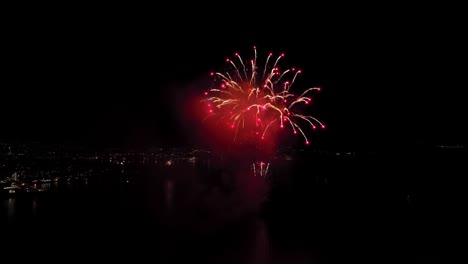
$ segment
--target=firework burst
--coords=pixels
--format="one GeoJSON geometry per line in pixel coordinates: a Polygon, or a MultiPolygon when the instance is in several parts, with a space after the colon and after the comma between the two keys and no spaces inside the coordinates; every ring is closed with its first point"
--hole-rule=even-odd
{"type": "Polygon", "coordinates": [[[306,145],[310,142],[306,134],[307,127],[313,130],[317,128],[325,128],[324,124],[314,117],[300,112],[301,106],[310,104],[312,99],[310,95],[313,91],[320,91],[320,87],[313,87],[305,89],[299,89],[293,86],[297,77],[303,72],[295,68],[280,69],[280,63],[284,56],[284,52],[276,56],[269,52],[264,62],[257,62],[257,51],[254,46],[254,57],[249,60],[243,60],[239,53],[235,53],[233,59],[227,58],[226,63],[229,69],[224,72],[213,72],[209,74],[214,78],[213,86],[203,94],[207,97],[201,101],[207,104],[207,118],[216,118],[217,122],[233,130],[233,141],[243,141],[255,139],[263,140],[278,133],[282,129],[289,129],[293,135],[301,135],[306,145]]]}

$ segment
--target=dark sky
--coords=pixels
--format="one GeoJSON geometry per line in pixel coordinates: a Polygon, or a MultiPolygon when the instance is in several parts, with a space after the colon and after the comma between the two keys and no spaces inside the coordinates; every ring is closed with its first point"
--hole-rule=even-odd
{"type": "Polygon", "coordinates": [[[464,101],[466,54],[462,31],[463,21],[454,13],[437,14],[412,11],[369,14],[363,11],[353,14],[331,10],[326,16],[317,12],[298,20],[293,12],[284,17],[254,16],[251,21],[240,14],[237,21],[197,13],[161,16],[162,12],[127,12],[124,7],[118,13],[81,11],[36,13],[12,18],[2,42],[8,44],[2,47],[2,89],[0,95],[0,138],[6,139],[98,144],[114,146],[179,145],[194,142],[187,132],[187,125],[177,110],[182,101],[200,92],[206,76],[211,70],[220,68],[225,58],[235,52],[250,52],[251,45],[257,45],[259,52],[284,51],[287,55],[288,63],[300,66],[304,71],[302,82],[323,87],[323,91],[317,99],[319,114],[330,128],[320,136],[325,146],[385,146],[410,143],[466,143],[464,101]]]}

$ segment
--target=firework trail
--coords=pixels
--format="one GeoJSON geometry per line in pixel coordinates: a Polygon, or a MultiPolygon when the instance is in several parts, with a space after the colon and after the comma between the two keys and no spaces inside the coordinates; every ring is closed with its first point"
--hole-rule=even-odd
{"type": "Polygon", "coordinates": [[[320,91],[320,87],[314,87],[301,90],[293,86],[301,71],[294,68],[280,69],[279,64],[285,53],[275,56],[270,52],[264,63],[257,64],[257,51],[254,46],[254,57],[248,61],[244,61],[239,53],[235,53],[233,59],[227,58],[226,63],[229,69],[225,72],[213,72],[209,74],[214,78],[213,86],[203,94],[207,97],[201,101],[206,103],[208,108],[208,114],[207,118],[216,117],[220,125],[225,125],[234,131],[234,140],[258,139],[263,140],[271,134],[275,134],[279,129],[289,128],[294,135],[301,134],[306,144],[310,144],[306,133],[306,126],[312,129],[325,128],[325,125],[313,116],[304,114],[298,111],[300,105],[308,105],[312,99],[309,94],[314,91],[320,91]]]}

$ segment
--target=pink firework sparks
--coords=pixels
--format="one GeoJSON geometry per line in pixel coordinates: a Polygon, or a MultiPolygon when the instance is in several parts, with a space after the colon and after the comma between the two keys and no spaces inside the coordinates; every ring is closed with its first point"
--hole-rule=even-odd
{"type": "Polygon", "coordinates": [[[299,112],[300,106],[310,104],[312,99],[309,94],[314,91],[320,91],[320,87],[313,87],[305,89],[299,89],[293,86],[297,78],[302,72],[295,68],[281,69],[279,64],[285,53],[275,56],[270,52],[263,63],[257,64],[257,51],[254,46],[254,57],[250,60],[244,62],[239,53],[235,53],[233,59],[227,58],[226,62],[231,70],[224,72],[215,72],[209,73],[214,79],[212,88],[204,92],[206,98],[201,101],[206,103],[208,117],[217,117],[220,124],[224,124],[234,131],[234,142],[242,135],[242,138],[255,138],[263,140],[270,134],[285,128],[290,129],[293,135],[301,134],[306,144],[310,144],[305,132],[306,126],[312,129],[325,128],[325,125],[313,116],[299,112]]]}

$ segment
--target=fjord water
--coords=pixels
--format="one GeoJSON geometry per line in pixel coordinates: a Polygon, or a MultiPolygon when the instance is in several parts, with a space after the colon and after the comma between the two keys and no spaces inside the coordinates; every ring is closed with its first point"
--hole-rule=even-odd
{"type": "Polygon", "coordinates": [[[207,263],[342,263],[346,261],[358,261],[412,263],[437,263],[458,250],[456,241],[463,218],[461,206],[467,201],[462,187],[466,150],[431,150],[384,153],[300,153],[267,161],[270,165],[267,175],[254,174],[250,163],[221,165],[209,159],[168,164],[137,165],[114,167],[94,167],[86,177],[75,177],[42,184],[44,192],[3,195],[1,201],[2,243],[10,252],[23,253],[22,257],[34,259],[40,255],[48,257],[61,252],[78,259],[101,258],[117,260],[124,256],[139,260],[150,259],[155,261],[182,262],[187,259],[207,263]]]}

